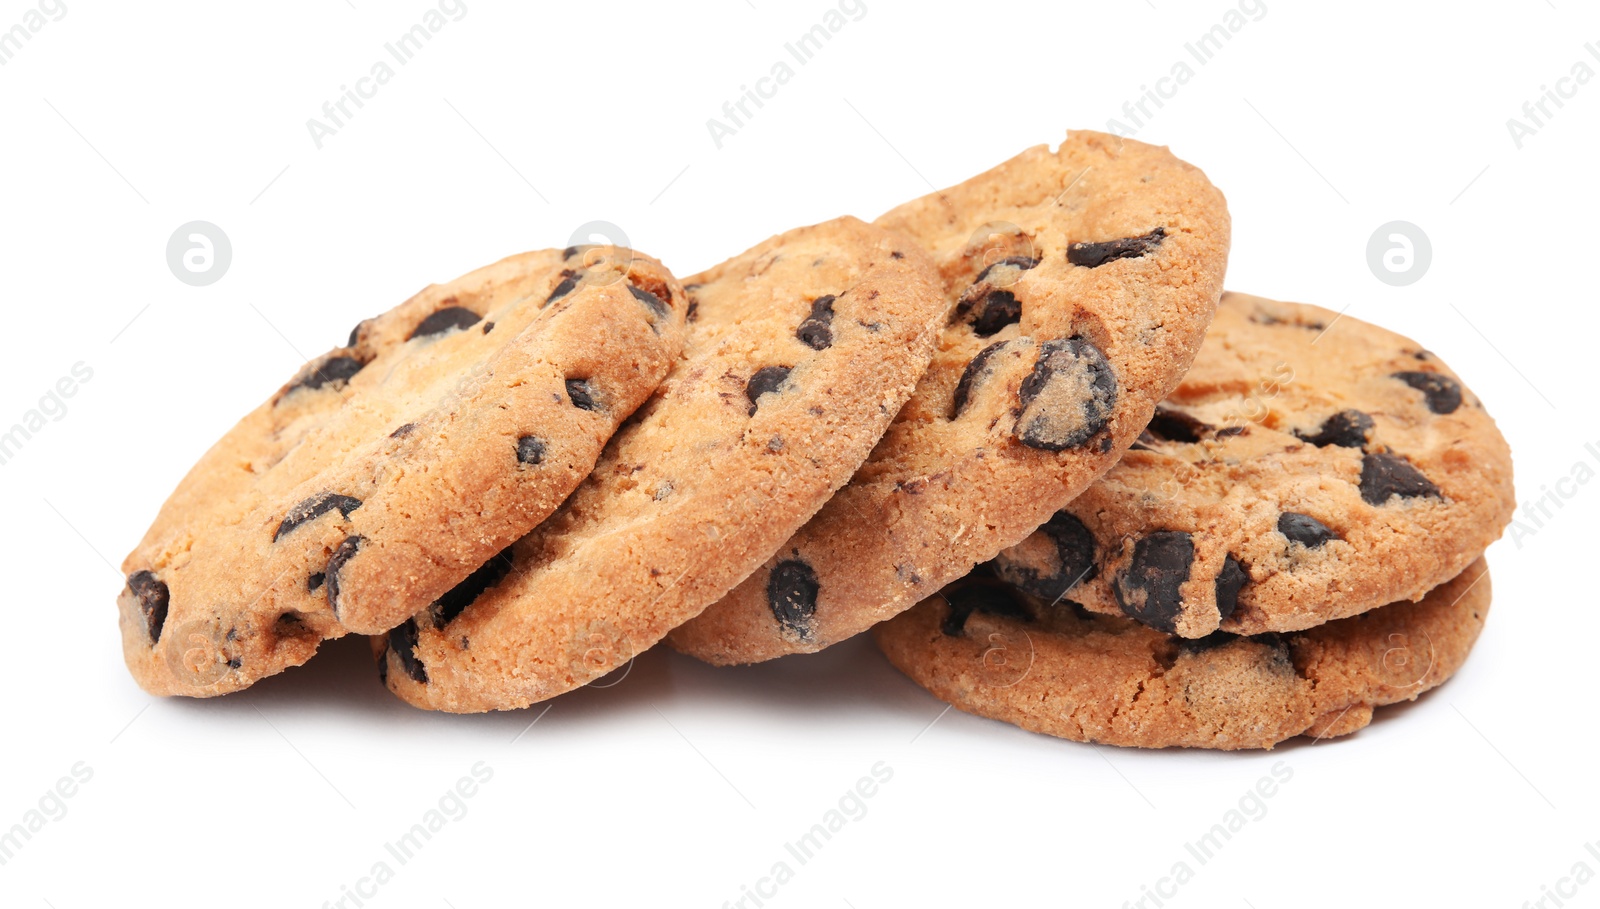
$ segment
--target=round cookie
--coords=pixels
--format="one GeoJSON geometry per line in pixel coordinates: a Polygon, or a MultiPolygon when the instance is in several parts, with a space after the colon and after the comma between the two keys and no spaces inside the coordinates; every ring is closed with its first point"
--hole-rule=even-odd
{"type": "Polygon", "coordinates": [[[1515,507],[1509,449],[1482,404],[1438,358],[1403,336],[1325,309],[1227,293],[1191,371],[1157,410],[1141,439],[1114,469],[1031,536],[995,559],[1000,576],[1046,600],[1066,597],[1095,612],[1129,615],[1159,630],[1194,639],[1220,629],[1246,635],[1297,630],[1401,600],[1414,600],[1461,572],[1501,534],[1515,507]]]}
{"type": "MultiPolygon", "coordinates": [[[[388,688],[415,706],[457,712],[519,708],[589,682],[622,665],[719,597],[769,556],[849,478],[910,394],[927,362],[946,311],[934,266],[915,245],[851,217],[777,236],[687,282],[693,300],[686,354],[654,396],[613,439],[592,474],[554,516],[454,591],[374,644],[388,688]]],[[[799,572],[787,581],[797,591],[814,582],[799,572]]]]}
{"type": "Polygon", "coordinates": [[[618,247],[576,247],[513,256],[444,285],[428,287],[390,312],[358,324],[346,344],[315,360],[215,444],[180,483],[139,545],[122,564],[128,581],[118,601],[126,662],[139,684],[154,694],[207,696],[231,692],[310,658],[321,640],[352,632],[386,631],[451,589],[476,568],[550,514],[588,473],[611,434],[660,382],[681,350],[689,299],[679,283],[655,260],[618,247]]]}
{"type": "Polygon", "coordinates": [[[1490,601],[1489,574],[1481,558],[1417,602],[1401,602],[1299,632],[1246,637],[1221,632],[1195,641],[1167,635],[1129,619],[1083,612],[1066,600],[1048,604],[992,578],[970,577],[874,630],[876,641],[893,665],[936,696],[965,711],[1074,741],[1135,747],[1267,748],[1294,736],[1332,737],[1351,733],[1369,724],[1374,707],[1412,699],[1444,682],[1460,668],[1481,631],[1490,601]]]}
{"type": "Polygon", "coordinates": [[[876,222],[929,249],[939,265],[952,314],[929,369],[872,456],[823,510],[738,588],[668,638],[675,648],[714,664],[748,663],[827,647],[915,604],[1032,531],[1114,464],[1194,357],[1221,291],[1231,228],[1223,197],[1199,171],[1161,148],[1098,133],[1074,132],[1054,152],[1041,145],[957,186],[899,206],[876,222]]]}

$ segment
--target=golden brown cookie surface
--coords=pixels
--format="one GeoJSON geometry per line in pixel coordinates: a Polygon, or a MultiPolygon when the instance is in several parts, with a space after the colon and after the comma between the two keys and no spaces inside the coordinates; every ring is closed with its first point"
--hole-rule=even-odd
{"type": "MultiPolygon", "coordinates": [[[[946,309],[933,265],[915,245],[851,217],[779,235],[687,282],[694,301],[685,354],[656,394],[614,438],[591,475],[557,513],[476,577],[374,644],[389,688],[415,706],[457,712],[517,708],[585,684],[622,665],[723,594],[769,556],[849,478],[911,392],[927,361],[946,309]]],[[[789,582],[798,602],[812,581],[800,572],[789,582]]]]}
{"type": "Polygon", "coordinates": [[[655,260],[618,247],[585,247],[520,254],[423,291],[398,307],[358,325],[345,345],[312,362],[208,451],[173,492],[141,543],[123,563],[129,579],[119,601],[125,657],[136,680],[151,693],[208,696],[233,691],[310,658],[320,641],[352,631],[385,631],[455,586],[480,564],[547,516],[585,476],[618,424],[648,396],[681,350],[688,299],[678,282],[655,260]]]}
{"type": "Polygon", "coordinates": [[[1299,734],[1325,738],[1351,733],[1367,725],[1375,707],[1412,699],[1450,678],[1462,665],[1483,627],[1491,597],[1487,567],[1481,559],[1419,601],[1396,603],[1300,632],[1244,637],[1221,632],[1195,641],[1167,635],[1126,618],[1082,612],[1064,600],[1051,605],[992,578],[967,578],[874,630],[875,640],[892,663],[929,692],[965,711],[1075,741],[1135,747],[1267,748],[1299,734]]]}
{"type": "Polygon", "coordinates": [[[1160,148],[1097,133],[1071,133],[1056,151],[1038,146],[969,181],[897,207],[876,222],[929,249],[941,271],[952,314],[927,373],[871,457],[844,488],[770,560],[722,600],[669,637],[674,648],[716,664],[741,663],[822,649],[907,608],[1024,537],[1115,463],[1190,363],[1221,292],[1231,229],[1224,199],[1199,171],[1160,148]]]}
{"type": "Polygon", "coordinates": [[[1163,631],[1199,638],[1218,629],[1243,634],[1298,630],[1401,600],[1414,600],[1463,571],[1502,533],[1514,508],[1510,450],[1480,401],[1440,359],[1406,337],[1325,309],[1227,293],[1191,371],[1161,405],[1140,440],[1115,468],[1027,539],[996,558],[1001,576],[1045,599],[1066,597],[1095,612],[1129,615],[1163,631]]]}

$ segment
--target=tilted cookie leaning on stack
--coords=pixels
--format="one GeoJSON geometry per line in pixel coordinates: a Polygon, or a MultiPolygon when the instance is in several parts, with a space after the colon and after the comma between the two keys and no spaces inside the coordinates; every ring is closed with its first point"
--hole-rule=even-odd
{"type": "Polygon", "coordinates": [[[210,696],[240,689],[310,658],[321,641],[348,633],[385,631],[452,588],[478,566],[547,516],[589,472],[610,434],[656,387],[682,346],[688,297],[673,276],[654,259],[617,247],[586,247],[518,255],[421,292],[392,311],[357,325],[346,344],[313,362],[214,445],[183,479],[124,566],[128,583],[119,600],[125,660],[137,681],[152,694],[210,696]]]}
{"type": "Polygon", "coordinates": [[[900,206],[877,220],[933,252],[953,311],[936,356],[913,396],[851,483],[733,592],[668,638],[682,652],[719,664],[752,662],[821,649],[900,612],[1027,535],[1115,463],[1191,363],[1221,292],[1231,227],[1223,198],[1200,171],[1161,148],[1093,132],[1074,132],[1053,152],[1038,146],[966,182],[900,206]]]}
{"type": "Polygon", "coordinates": [[[592,474],[554,516],[511,549],[506,558],[375,643],[388,687],[413,705],[457,712],[518,708],[597,679],[652,645],[747,575],[832,495],[867,455],[926,367],[945,308],[932,264],[917,246],[850,217],[779,235],[689,281],[693,311],[685,354],[659,390],[616,435],[592,474]]]}
{"type": "Polygon", "coordinates": [[[877,629],[877,640],[893,663],[936,694],[967,710],[1069,738],[1138,746],[1267,747],[1294,734],[1339,735],[1366,726],[1374,706],[1414,697],[1453,674],[1480,631],[1490,596],[1481,553],[1506,527],[1514,506],[1509,449],[1480,402],[1438,358],[1403,336],[1315,307],[1227,293],[1193,367],[1119,465],[1031,536],[994,559],[993,578],[973,577],[877,629]]]}

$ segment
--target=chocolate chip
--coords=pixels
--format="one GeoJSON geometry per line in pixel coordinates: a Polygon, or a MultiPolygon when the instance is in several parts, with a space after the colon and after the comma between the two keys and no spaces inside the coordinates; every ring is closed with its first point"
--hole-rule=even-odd
{"type": "Polygon", "coordinates": [[[1058,451],[1083,445],[1107,427],[1117,400],[1117,383],[1114,371],[1100,350],[1086,339],[1072,338],[1044,342],[1032,373],[1022,382],[1018,395],[1021,411],[1017,424],[1017,439],[1024,444],[1039,449],[1058,451]]]}
{"type": "Polygon", "coordinates": [[[544,441],[537,437],[530,435],[525,435],[518,438],[516,449],[516,457],[520,464],[536,465],[542,462],[546,449],[544,441]]]}
{"type": "Polygon", "coordinates": [[[478,322],[481,318],[471,310],[457,306],[451,306],[434,312],[420,322],[406,340],[440,334],[455,329],[464,329],[478,322]]]}
{"type": "Polygon", "coordinates": [[[1326,419],[1317,432],[1308,435],[1295,430],[1295,435],[1302,440],[1320,447],[1331,445],[1354,448],[1363,448],[1374,425],[1373,419],[1367,414],[1357,410],[1345,410],[1334,414],[1326,419]]]}
{"type": "Polygon", "coordinates": [[[1003,580],[1048,603],[1059,600],[1078,583],[1092,579],[1097,571],[1095,562],[1096,542],[1092,532],[1079,518],[1067,511],[1059,511],[1036,531],[1050,540],[1056,552],[1058,567],[1054,574],[1044,575],[1030,567],[1011,562],[996,562],[996,571],[1003,580]]]}
{"type": "Polygon", "coordinates": [[[770,571],[767,587],[767,597],[769,609],[783,630],[808,643],[813,637],[813,621],[820,587],[813,569],[804,561],[797,559],[784,559],[770,571]]]}
{"type": "Polygon", "coordinates": [[[390,433],[390,438],[402,438],[407,436],[416,429],[417,424],[413,422],[403,424],[390,433]]]}
{"type": "Polygon", "coordinates": [[[1283,512],[1277,522],[1277,530],[1290,540],[1291,544],[1298,543],[1309,549],[1318,549],[1331,540],[1340,539],[1339,535],[1316,518],[1301,513],[1283,512]]]}
{"type": "Polygon", "coordinates": [[[819,297],[812,301],[810,313],[798,326],[796,336],[802,343],[814,350],[824,350],[831,346],[833,339],[831,324],[834,314],[833,305],[837,296],[829,294],[819,297]]]}
{"type": "Polygon", "coordinates": [[[577,282],[575,275],[568,275],[561,280],[553,289],[542,306],[547,306],[551,303],[567,295],[576,287],[577,282]]]}
{"type": "Polygon", "coordinates": [[[344,518],[348,519],[353,511],[361,507],[362,501],[354,497],[328,492],[324,492],[306,499],[298,503],[289,510],[278,526],[273,536],[274,542],[300,526],[330,511],[337,509],[344,518]]]}
{"type": "Polygon", "coordinates": [[[363,320],[353,327],[350,332],[345,346],[351,348],[355,347],[358,342],[361,330],[368,325],[371,320],[363,320]]]}
{"type": "Polygon", "coordinates": [[[691,322],[698,321],[699,299],[690,294],[688,307],[686,311],[686,321],[691,322]]]}
{"type": "Polygon", "coordinates": [[[482,332],[487,335],[494,328],[496,323],[493,321],[488,321],[483,324],[482,332]]]}
{"type": "Polygon", "coordinates": [[[415,618],[408,618],[405,622],[390,631],[388,639],[389,649],[395,653],[407,675],[417,682],[426,684],[428,680],[426,669],[414,652],[418,642],[419,631],[415,618]]]}
{"type": "Polygon", "coordinates": [[[588,411],[599,411],[601,407],[597,400],[594,387],[587,380],[566,379],[565,386],[568,396],[573,406],[588,411]]]}
{"type": "Polygon", "coordinates": [[[1440,490],[1419,471],[1404,457],[1389,453],[1368,453],[1363,459],[1360,489],[1363,500],[1372,505],[1382,505],[1392,497],[1441,497],[1440,490]]]}
{"type": "Polygon", "coordinates": [[[666,302],[656,294],[648,290],[629,284],[628,289],[634,298],[647,306],[657,318],[670,316],[670,309],[666,302]]]}
{"type": "Polygon", "coordinates": [[[1009,341],[1001,341],[990,345],[979,352],[964,368],[954,392],[951,420],[959,418],[966,406],[973,386],[986,377],[986,368],[990,359],[1002,348],[1009,344],[1009,341]]]}
{"type": "Polygon", "coordinates": [[[974,285],[963,297],[955,311],[956,320],[968,322],[978,337],[990,337],[1009,325],[1019,323],[1021,316],[1021,304],[1010,290],[991,288],[984,285],[974,285]]]}
{"type": "Polygon", "coordinates": [[[308,576],[305,589],[309,592],[314,592],[323,586],[326,576],[324,572],[315,572],[308,576]]]}
{"type": "Polygon", "coordinates": [[[1185,443],[1198,443],[1202,436],[1214,427],[1182,411],[1158,405],[1145,431],[1157,440],[1185,443]]]}
{"type": "Polygon", "coordinates": [[[1157,630],[1171,633],[1182,610],[1181,585],[1188,580],[1194,555],[1194,544],[1190,534],[1178,531],[1159,531],[1137,540],[1129,569],[1115,580],[1114,592],[1119,605],[1125,614],[1157,630]]]}
{"type": "Polygon", "coordinates": [[[330,557],[324,572],[327,601],[337,617],[338,607],[339,571],[358,551],[365,538],[358,535],[351,535],[341,542],[330,557]]]}
{"type": "Polygon", "coordinates": [[[1151,250],[1159,247],[1165,235],[1164,227],[1158,227],[1145,235],[1100,242],[1086,242],[1074,243],[1069,247],[1067,257],[1070,264],[1085,267],[1098,267],[1112,260],[1142,257],[1151,250]]]}
{"type": "Polygon", "coordinates": [[[894,259],[904,259],[904,253],[899,251],[892,251],[890,255],[894,259]]]}
{"type": "Polygon", "coordinates": [[[746,393],[749,403],[748,413],[752,416],[757,412],[759,398],[767,393],[778,392],[781,386],[787,379],[791,372],[791,367],[783,366],[769,366],[757,370],[748,381],[746,387],[746,393]]]}
{"type": "Polygon", "coordinates": [[[136,599],[145,621],[147,633],[153,646],[159,641],[168,612],[170,601],[169,587],[148,570],[140,570],[126,577],[128,588],[136,599]]]}
{"type": "Polygon", "coordinates": [[[1399,379],[1415,389],[1424,393],[1427,406],[1434,414],[1449,414],[1458,409],[1462,401],[1462,392],[1460,384],[1455,379],[1436,372],[1403,371],[1392,374],[1393,378],[1399,379]]]}
{"type": "Polygon", "coordinates": [[[434,627],[442,630],[488,589],[497,585],[510,572],[513,562],[511,547],[507,547],[483,564],[432,604],[430,608],[434,627]]]}
{"type": "Polygon", "coordinates": [[[974,612],[1011,618],[1026,622],[1033,620],[1025,605],[1006,585],[992,581],[969,578],[944,589],[941,594],[948,604],[949,610],[940,628],[945,635],[955,637],[962,635],[969,616],[974,612]]]}
{"type": "Polygon", "coordinates": [[[569,259],[576,255],[581,251],[587,247],[579,245],[574,245],[565,248],[562,252],[563,259],[569,259]]]}
{"type": "Polygon", "coordinates": [[[1215,596],[1217,609],[1221,620],[1228,620],[1237,609],[1239,594],[1249,581],[1249,576],[1239,561],[1231,555],[1227,555],[1215,582],[1215,596]]]}
{"type": "Polygon", "coordinates": [[[354,358],[346,356],[334,356],[326,359],[304,377],[294,382],[285,390],[285,394],[300,388],[319,389],[329,385],[340,386],[361,370],[365,364],[354,358]]]}

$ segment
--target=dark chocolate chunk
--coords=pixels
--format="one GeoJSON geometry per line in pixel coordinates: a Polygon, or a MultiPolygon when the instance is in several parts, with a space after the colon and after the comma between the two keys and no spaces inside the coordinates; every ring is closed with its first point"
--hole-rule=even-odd
{"type": "Polygon", "coordinates": [[[899,251],[892,251],[890,255],[894,259],[904,259],[904,253],[899,251]]]}
{"type": "Polygon", "coordinates": [[[1423,392],[1427,406],[1434,414],[1448,414],[1457,410],[1462,402],[1462,390],[1460,384],[1451,377],[1435,372],[1403,371],[1392,374],[1393,378],[1399,379],[1418,391],[1423,392]]]}
{"type": "Polygon", "coordinates": [[[1360,489],[1363,500],[1372,505],[1383,505],[1392,497],[1441,497],[1441,491],[1403,456],[1387,453],[1368,453],[1363,458],[1360,489]]]}
{"type": "Polygon", "coordinates": [[[308,576],[306,584],[306,588],[308,592],[314,592],[320,588],[325,581],[326,576],[324,572],[315,572],[308,576]]]}
{"type": "Polygon", "coordinates": [[[417,424],[413,422],[403,424],[390,433],[390,438],[402,438],[407,436],[416,429],[417,424]]]}
{"type": "Polygon", "coordinates": [[[806,319],[801,322],[796,331],[796,337],[813,350],[824,350],[831,346],[833,339],[831,324],[834,314],[833,305],[837,297],[830,294],[819,297],[812,302],[810,312],[806,319]]]}
{"type": "Polygon", "coordinates": [[[1125,614],[1160,631],[1171,633],[1182,610],[1181,585],[1188,580],[1194,556],[1194,544],[1190,534],[1178,531],[1158,531],[1136,541],[1130,566],[1115,582],[1114,591],[1118,604],[1125,614]]]}
{"type": "Polygon", "coordinates": [[[1227,621],[1237,609],[1239,594],[1249,581],[1249,576],[1239,561],[1231,555],[1227,555],[1215,582],[1215,594],[1217,610],[1222,621],[1227,621]]]}
{"type": "Polygon", "coordinates": [[[768,606],[783,631],[807,642],[812,641],[814,616],[820,587],[813,569],[804,561],[792,557],[779,562],[770,572],[767,588],[768,606]]]}
{"type": "Polygon", "coordinates": [[[1022,383],[1018,395],[1021,412],[1017,422],[1017,439],[1024,444],[1039,449],[1058,451],[1083,445],[1105,429],[1111,419],[1118,392],[1115,373],[1101,351],[1085,338],[1071,338],[1044,342],[1032,373],[1022,383]]]}
{"type": "Polygon", "coordinates": [[[359,339],[360,331],[372,320],[363,320],[353,327],[350,332],[345,346],[351,348],[355,347],[359,339]]]}
{"type": "Polygon", "coordinates": [[[1167,407],[1157,406],[1145,432],[1159,441],[1190,443],[1198,443],[1204,434],[1211,431],[1213,427],[1185,412],[1167,407]]]}
{"type": "Polygon", "coordinates": [[[395,653],[407,675],[417,682],[426,684],[428,680],[426,669],[414,651],[418,642],[419,630],[414,616],[391,630],[388,639],[389,649],[395,653]]]}
{"type": "Polygon", "coordinates": [[[338,510],[343,518],[348,519],[353,511],[361,507],[363,501],[353,497],[329,492],[325,492],[306,499],[298,503],[289,510],[278,526],[273,536],[274,541],[293,531],[303,524],[331,511],[338,510]]]}
{"type": "Polygon", "coordinates": [[[562,253],[563,259],[569,259],[576,255],[581,251],[587,247],[580,245],[574,245],[565,248],[562,253]]]}
{"type": "Polygon", "coordinates": [[[647,306],[657,318],[670,316],[670,308],[662,298],[653,292],[636,286],[630,283],[628,289],[634,298],[647,306]]]}
{"type": "Polygon", "coordinates": [[[300,388],[319,389],[329,385],[340,386],[361,370],[365,364],[354,358],[346,356],[334,356],[326,359],[302,379],[293,382],[285,392],[286,394],[300,388]]]}
{"type": "Polygon", "coordinates": [[[956,310],[956,318],[971,325],[974,332],[979,338],[992,336],[1007,326],[1021,321],[1021,304],[1012,291],[976,285],[962,299],[956,310]]]}
{"type": "Polygon", "coordinates": [[[1092,533],[1079,518],[1067,511],[1059,511],[1037,530],[1053,543],[1057,556],[1058,568],[1054,574],[1044,575],[1032,568],[1010,562],[996,563],[996,571],[1002,579],[1048,603],[1052,603],[1060,599],[1077,584],[1093,578],[1097,569],[1095,561],[1096,542],[1092,533]]]}
{"type": "Polygon", "coordinates": [[[1363,448],[1374,425],[1373,419],[1367,414],[1357,410],[1345,410],[1334,414],[1326,419],[1316,433],[1306,434],[1296,431],[1295,435],[1302,440],[1320,447],[1331,445],[1354,448],[1363,448]]]}
{"type": "Polygon", "coordinates": [[[1158,227],[1145,235],[1100,242],[1081,242],[1072,244],[1068,250],[1067,258],[1071,265],[1094,268],[1114,260],[1141,257],[1160,245],[1165,235],[1164,227],[1158,227]]]}
{"type": "Polygon", "coordinates": [[[456,618],[486,590],[497,585],[510,572],[513,562],[511,548],[507,547],[476,569],[463,580],[433,603],[430,608],[434,627],[441,630],[456,618]]]}
{"type": "Polygon", "coordinates": [[[1007,585],[990,580],[978,580],[970,577],[945,588],[941,593],[950,608],[941,625],[942,632],[949,637],[961,636],[969,616],[975,612],[1017,619],[1024,622],[1032,622],[1032,617],[1026,606],[1007,585]]]}
{"type": "Polygon", "coordinates": [[[565,386],[570,400],[573,406],[588,411],[597,411],[601,409],[595,390],[588,380],[572,379],[566,379],[565,386]]]}
{"type": "Polygon", "coordinates": [[[757,370],[747,382],[746,393],[749,403],[748,413],[752,416],[757,412],[759,398],[767,393],[779,391],[780,387],[787,379],[791,372],[791,366],[768,366],[757,370]]]}
{"type": "Polygon", "coordinates": [[[553,289],[542,305],[547,306],[551,303],[567,295],[576,287],[577,281],[575,275],[568,275],[561,280],[553,289]]]}
{"type": "Polygon", "coordinates": [[[531,465],[536,465],[542,462],[546,449],[545,441],[535,436],[525,435],[518,438],[516,449],[516,456],[519,463],[531,465]]]}
{"type": "Polygon", "coordinates": [[[1319,548],[1329,541],[1342,538],[1330,528],[1315,518],[1301,513],[1283,512],[1277,522],[1277,530],[1290,540],[1291,544],[1298,543],[1310,549],[1319,548]]]}
{"type": "Polygon", "coordinates": [[[482,330],[485,335],[492,331],[496,323],[493,321],[488,321],[483,324],[482,330]]]}
{"type": "Polygon", "coordinates": [[[406,339],[408,340],[440,334],[455,329],[463,329],[477,323],[481,318],[475,313],[463,307],[451,306],[434,312],[421,321],[406,339]]]}
{"type": "Polygon", "coordinates": [[[1009,341],[1001,341],[990,345],[979,352],[965,367],[954,391],[951,419],[959,418],[967,405],[973,386],[986,377],[986,368],[990,359],[1002,348],[1009,344],[1009,341]]]}
{"type": "Polygon", "coordinates": [[[358,535],[351,535],[341,542],[330,557],[324,572],[326,579],[325,584],[327,600],[337,617],[338,609],[338,596],[340,583],[339,572],[342,568],[358,551],[365,538],[358,535]]]}
{"type": "Polygon", "coordinates": [[[168,586],[148,570],[140,570],[126,577],[128,588],[136,599],[146,624],[146,629],[152,645],[159,641],[169,609],[170,597],[168,586]]]}

